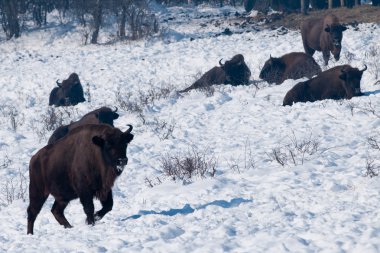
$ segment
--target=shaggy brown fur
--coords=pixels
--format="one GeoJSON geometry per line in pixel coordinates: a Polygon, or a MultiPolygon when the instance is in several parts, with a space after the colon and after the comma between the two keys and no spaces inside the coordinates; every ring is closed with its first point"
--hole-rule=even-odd
{"type": "Polygon", "coordinates": [[[341,48],[341,42],[343,37],[343,33],[347,28],[339,23],[338,19],[334,14],[330,14],[322,18],[314,18],[306,20],[301,24],[301,34],[304,48],[306,53],[312,56],[315,51],[322,51],[324,61],[327,66],[330,56],[330,51],[336,60],[339,60],[340,56],[341,48]]]}
{"type": "Polygon", "coordinates": [[[360,96],[363,94],[360,90],[360,83],[363,73],[367,68],[365,67],[362,71],[349,65],[342,65],[330,69],[321,73],[317,76],[307,81],[296,84],[292,89],[288,91],[283,101],[283,106],[290,105],[297,102],[313,102],[318,100],[331,99],[350,99],[355,96],[360,96]]]}
{"type": "Polygon", "coordinates": [[[272,57],[265,62],[264,66],[261,71],[259,77],[269,83],[273,83],[280,84],[287,79],[298,79],[304,77],[311,78],[315,75],[320,74],[321,70],[320,66],[316,63],[313,57],[304,53],[300,52],[291,52],[293,53],[286,54],[278,58],[272,57]]]}
{"type": "Polygon", "coordinates": [[[29,166],[29,175],[30,179],[29,190],[29,195],[30,203],[27,209],[28,223],[27,233],[32,235],[35,220],[49,194],[50,194],[56,199],[51,210],[58,223],[62,225],[66,228],[72,227],[66,219],[64,215],[64,210],[70,201],[79,197],[87,217],[86,222],[92,225],[112,209],[113,204],[112,191],[112,187],[116,179],[122,172],[124,167],[128,161],[126,154],[126,150],[128,145],[133,138],[131,125],[124,133],[118,129],[104,124],[97,125],[85,125],[78,127],[72,131],[60,141],[52,145],[48,145],[41,149],[31,158],[29,166]],[[94,214],[94,209],[93,198],[96,196],[100,201],[103,207],[94,214]]]}
{"type": "Polygon", "coordinates": [[[230,84],[235,86],[242,84],[248,84],[249,79],[251,75],[251,72],[245,62],[243,55],[237,53],[231,60],[227,61],[222,65],[220,61],[220,67],[215,67],[208,71],[202,77],[189,87],[179,92],[186,92],[190,90],[195,89],[202,88],[210,86],[214,84],[230,84]]]}
{"type": "Polygon", "coordinates": [[[83,90],[83,88],[80,82],[79,77],[76,73],[72,73],[69,77],[69,78],[60,83],[57,82],[58,87],[56,87],[51,91],[49,99],[49,105],[62,106],[76,105],[77,104],[85,101],[83,90]]]}
{"type": "Polygon", "coordinates": [[[102,123],[107,124],[113,126],[113,121],[119,117],[119,114],[115,111],[117,111],[117,107],[113,112],[110,108],[106,107],[102,107],[100,108],[90,112],[85,115],[79,120],[75,122],[73,122],[68,125],[64,125],[57,128],[49,139],[47,144],[52,144],[56,142],[60,139],[62,138],[72,130],[77,127],[87,124],[100,124],[102,123]]]}

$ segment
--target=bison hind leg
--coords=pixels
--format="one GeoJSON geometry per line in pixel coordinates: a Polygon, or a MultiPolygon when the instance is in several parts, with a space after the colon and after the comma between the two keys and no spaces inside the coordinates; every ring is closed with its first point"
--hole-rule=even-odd
{"type": "Polygon", "coordinates": [[[67,201],[60,201],[56,199],[51,210],[56,220],[57,220],[59,224],[64,226],[66,228],[72,228],[72,226],[67,220],[64,215],[64,210],[67,206],[69,202],[67,201]]]}
{"type": "Polygon", "coordinates": [[[27,217],[28,223],[27,230],[27,234],[33,234],[34,223],[36,219],[36,218],[40,211],[48,196],[49,195],[34,196],[30,195],[30,203],[27,209],[27,217]]]}

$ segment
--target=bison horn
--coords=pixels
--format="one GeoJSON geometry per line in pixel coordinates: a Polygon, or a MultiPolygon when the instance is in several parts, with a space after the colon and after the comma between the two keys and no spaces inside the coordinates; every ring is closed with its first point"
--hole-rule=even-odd
{"type": "Polygon", "coordinates": [[[360,70],[361,72],[365,72],[363,71],[367,70],[367,65],[365,64],[363,65],[365,66],[364,69],[360,70]]]}
{"type": "Polygon", "coordinates": [[[221,58],[219,62],[219,63],[222,68],[224,64],[221,63],[221,62],[223,58],[221,58]]]}
{"type": "Polygon", "coordinates": [[[118,109],[115,105],[115,110],[112,112],[116,113],[118,110],[118,109]]]}
{"type": "Polygon", "coordinates": [[[61,87],[62,83],[59,82],[59,79],[57,79],[56,82],[57,86],[60,87],[61,87]]]}
{"type": "Polygon", "coordinates": [[[125,133],[127,134],[131,133],[131,132],[133,128],[133,126],[129,124],[128,123],[129,128],[128,131],[127,129],[125,133]]]}

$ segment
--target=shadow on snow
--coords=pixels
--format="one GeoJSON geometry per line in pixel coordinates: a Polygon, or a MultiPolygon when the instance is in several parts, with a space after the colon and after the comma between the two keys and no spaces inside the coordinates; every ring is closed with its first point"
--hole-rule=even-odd
{"type": "Polygon", "coordinates": [[[131,219],[137,219],[141,217],[142,216],[153,214],[157,214],[161,215],[172,216],[179,214],[188,214],[193,213],[197,210],[204,209],[209,206],[218,206],[224,208],[229,208],[236,207],[243,203],[252,202],[252,199],[235,198],[230,201],[229,202],[224,200],[216,200],[206,204],[193,208],[188,204],[184,205],[184,207],[180,209],[170,209],[166,211],[159,211],[159,212],[151,210],[140,210],[138,214],[130,216],[126,218],[122,219],[122,221],[123,221],[131,219]]]}

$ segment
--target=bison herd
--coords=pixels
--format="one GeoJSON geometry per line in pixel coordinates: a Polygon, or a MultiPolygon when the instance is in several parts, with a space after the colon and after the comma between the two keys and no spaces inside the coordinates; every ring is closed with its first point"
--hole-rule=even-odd
{"type": "MultiPolygon", "coordinates": [[[[33,234],[34,222],[49,194],[56,198],[51,211],[58,222],[66,228],[72,227],[64,215],[64,211],[69,202],[75,198],[79,198],[87,218],[87,224],[93,224],[111,210],[113,205],[112,187],[116,179],[122,172],[128,161],[126,150],[133,137],[131,124],[124,132],[114,126],[113,122],[118,118],[117,108],[113,110],[107,107],[102,107],[83,116],[80,120],[60,127],[55,130],[49,140],[47,145],[41,149],[31,158],[29,166],[29,174],[30,178],[29,191],[30,204],[27,209],[27,233],[33,234]],[[94,196],[100,200],[102,208],[95,213],[93,201],[94,196]]],[[[325,18],[307,20],[301,24],[301,34],[305,53],[299,52],[292,52],[277,58],[272,56],[265,62],[259,77],[270,83],[280,84],[287,79],[297,79],[305,77],[310,80],[297,83],[284,97],[283,106],[292,105],[298,102],[312,102],[325,99],[350,99],[355,96],[363,95],[360,89],[360,81],[367,66],[360,70],[349,65],[336,66],[323,72],[312,56],[316,50],[322,52],[325,65],[327,66],[331,53],[337,61],[340,55],[343,33],[347,28],[339,23],[338,17],[328,14],[325,18]]],[[[251,72],[246,63],[242,54],[237,54],[231,59],[219,64],[207,72],[189,87],[179,92],[185,92],[217,84],[247,85],[251,76],[251,72]]],[[[63,106],[75,105],[85,101],[82,86],[77,74],[73,73],[65,80],[51,91],[48,105],[63,106]]]]}
{"type": "MultiPolygon", "coordinates": [[[[287,79],[297,79],[305,77],[310,80],[298,83],[286,94],[283,103],[284,106],[299,102],[312,102],[325,99],[350,99],[354,96],[361,96],[360,83],[363,72],[368,68],[359,70],[348,65],[342,65],[322,72],[321,68],[313,57],[316,50],[322,52],[325,65],[328,65],[331,53],[335,59],[339,61],[342,44],[343,32],[348,28],[341,24],[338,19],[333,13],[321,18],[311,18],[304,21],[301,25],[301,36],[305,53],[301,52],[292,52],[277,58],[271,56],[265,63],[260,73],[259,78],[269,83],[281,84],[287,79]]],[[[179,92],[186,92],[193,89],[200,88],[216,84],[245,85],[249,83],[251,72],[245,62],[243,55],[239,54],[223,64],[213,68],[204,74],[202,77],[189,87],[179,92]]]]}

